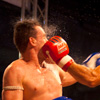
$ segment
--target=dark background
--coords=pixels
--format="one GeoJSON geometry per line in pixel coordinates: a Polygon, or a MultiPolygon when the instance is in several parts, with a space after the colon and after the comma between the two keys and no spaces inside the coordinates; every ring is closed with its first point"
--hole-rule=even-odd
{"type": "MultiPolygon", "coordinates": [[[[94,52],[99,52],[100,50],[100,38],[99,40],[100,34],[100,10],[99,12],[100,6],[100,0],[49,0],[49,4],[48,21],[48,26],[51,30],[56,30],[55,33],[57,35],[61,36],[66,40],[68,44],[70,49],[70,53],[69,54],[73,57],[76,62],[81,64],[84,59],[89,55],[94,52]]],[[[21,13],[21,9],[17,7],[7,3],[0,1],[0,92],[2,89],[2,76],[5,69],[10,63],[18,58],[18,52],[13,43],[13,25],[16,20],[20,19],[21,13]]],[[[71,98],[74,100],[100,100],[100,86],[99,86],[95,88],[89,88],[85,86],[78,83],[68,87],[63,88],[63,95],[71,98]]],[[[42,6],[42,2],[40,5],[42,6]]]]}

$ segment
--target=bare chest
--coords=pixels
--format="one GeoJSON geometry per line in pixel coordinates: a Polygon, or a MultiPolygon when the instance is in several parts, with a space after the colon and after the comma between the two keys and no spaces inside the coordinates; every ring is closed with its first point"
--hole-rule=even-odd
{"type": "Polygon", "coordinates": [[[60,83],[57,78],[57,73],[55,73],[48,69],[44,68],[42,71],[38,70],[31,71],[33,70],[28,71],[26,76],[24,80],[24,86],[25,92],[31,96],[32,95],[33,96],[47,94],[52,94],[53,95],[60,94],[62,90],[62,87],[60,83]]]}

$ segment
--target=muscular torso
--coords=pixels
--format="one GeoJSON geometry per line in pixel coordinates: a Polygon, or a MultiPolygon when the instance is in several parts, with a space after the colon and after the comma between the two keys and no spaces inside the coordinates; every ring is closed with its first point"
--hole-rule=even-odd
{"type": "Polygon", "coordinates": [[[62,86],[67,86],[71,85],[77,81],[68,73],[66,73],[60,69],[59,68],[56,64],[48,63],[50,62],[44,61],[41,66],[42,67],[38,66],[38,67],[32,62],[33,63],[29,63],[19,59],[11,63],[6,69],[3,76],[3,88],[7,86],[11,86],[13,88],[13,86],[16,86],[20,88],[20,87],[25,89],[23,90],[18,89],[12,89],[8,88],[7,90],[3,89],[2,94],[2,100],[51,100],[58,97],[62,96],[62,86]]]}
{"type": "Polygon", "coordinates": [[[54,64],[46,64],[45,62],[44,66],[46,67],[40,69],[40,70],[33,66],[29,66],[29,68],[27,65],[27,68],[25,72],[25,76],[23,80],[23,88],[24,86],[23,96],[24,100],[42,100],[40,99],[45,100],[51,100],[62,95],[62,88],[60,80],[58,70],[57,72],[56,68],[53,67],[56,67],[52,65],[54,64]],[[48,67],[50,66],[51,68],[48,67]]]}

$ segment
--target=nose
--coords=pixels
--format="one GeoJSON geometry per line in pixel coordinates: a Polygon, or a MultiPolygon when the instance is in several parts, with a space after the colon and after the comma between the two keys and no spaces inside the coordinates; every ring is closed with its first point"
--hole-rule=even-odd
{"type": "Polygon", "coordinates": [[[48,41],[47,37],[46,39],[46,43],[48,41]]]}
{"type": "Polygon", "coordinates": [[[46,38],[45,41],[45,43],[49,40],[46,38]]]}

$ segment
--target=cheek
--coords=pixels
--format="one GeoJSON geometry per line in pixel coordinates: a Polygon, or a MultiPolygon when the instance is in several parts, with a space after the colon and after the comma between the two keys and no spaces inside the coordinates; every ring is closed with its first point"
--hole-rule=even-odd
{"type": "Polygon", "coordinates": [[[41,48],[45,43],[42,38],[41,40],[39,40],[37,45],[41,48]]]}
{"type": "Polygon", "coordinates": [[[42,44],[44,44],[48,41],[47,40],[46,38],[42,38],[41,41],[42,44]]]}
{"type": "Polygon", "coordinates": [[[47,38],[42,38],[42,37],[37,40],[38,41],[37,45],[41,48],[47,41],[47,38]]]}

